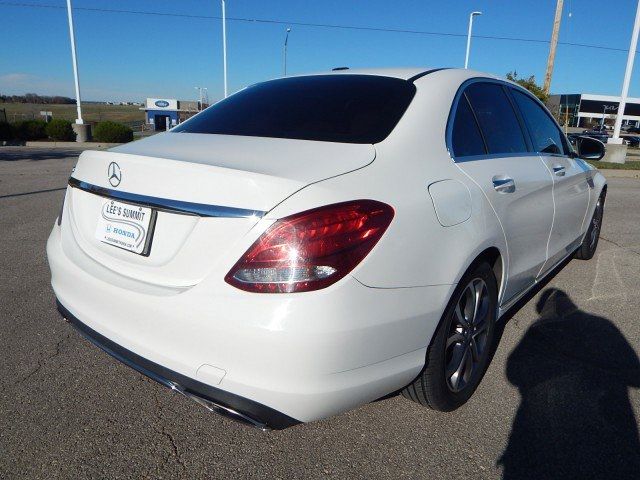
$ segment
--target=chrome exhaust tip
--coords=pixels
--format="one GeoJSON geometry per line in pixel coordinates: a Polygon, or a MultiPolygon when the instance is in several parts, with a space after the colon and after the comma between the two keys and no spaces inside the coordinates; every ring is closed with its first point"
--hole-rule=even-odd
{"type": "Polygon", "coordinates": [[[266,424],[250,417],[231,408],[217,403],[205,398],[201,397],[190,392],[178,384],[169,380],[163,379],[155,379],[172,390],[188,398],[212,412],[228,418],[237,422],[257,428],[263,431],[267,431],[271,430],[266,424]]]}

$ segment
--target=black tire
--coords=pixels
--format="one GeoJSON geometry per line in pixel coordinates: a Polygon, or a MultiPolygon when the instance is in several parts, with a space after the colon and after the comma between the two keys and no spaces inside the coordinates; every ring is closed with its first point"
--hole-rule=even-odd
{"type": "Polygon", "coordinates": [[[605,198],[605,192],[603,192],[598,199],[589,227],[582,243],[575,253],[575,258],[586,260],[590,260],[594,255],[596,251],[599,239],[603,219],[605,198]]]}
{"type": "Polygon", "coordinates": [[[463,405],[472,395],[479,384],[487,369],[495,338],[495,325],[498,290],[495,276],[492,269],[488,263],[482,262],[470,268],[460,281],[450,301],[427,351],[425,368],[413,382],[402,390],[403,396],[422,405],[438,411],[452,411],[463,405]],[[482,284],[486,287],[486,298],[482,298],[478,309],[477,324],[481,324],[480,318],[483,314],[486,325],[483,347],[479,349],[482,332],[479,327],[473,331],[468,320],[469,299],[473,299],[473,291],[468,291],[470,284],[474,290],[481,290],[482,284]],[[458,363],[464,370],[460,373],[448,374],[446,370],[453,371],[459,357],[463,359],[458,363]],[[464,356],[468,353],[471,357],[473,364],[467,375],[467,362],[464,356]],[[476,344],[475,353],[482,353],[473,356],[472,339],[476,344]],[[460,304],[460,314],[455,313],[460,304]],[[459,321],[461,314],[465,322],[459,321]]]}

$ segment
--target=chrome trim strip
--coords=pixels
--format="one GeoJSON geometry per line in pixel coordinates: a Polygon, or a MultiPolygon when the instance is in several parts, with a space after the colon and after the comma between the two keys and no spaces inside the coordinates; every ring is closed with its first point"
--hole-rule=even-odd
{"type": "Polygon", "coordinates": [[[513,179],[509,178],[504,178],[506,179],[497,179],[493,180],[493,183],[495,187],[497,187],[505,185],[511,183],[513,183],[513,179]]]}
{"type": "Polygon", "coordinates": [[[493,154],[477,155],[458,157],[452,157],[455,163],[462,163],[475,161],[480,160],[486,160],[506,158],[527,157],[532,157],[539,158],[539,154],[532,152],[518,152],[516,153],[509,153],[493,154]]]}
{"type": "Polygon", "coordinates": [[[233,207],[195,203],[136,194],[114,190],[98,186],[70,177],[68,183],[70,187],[77,188],[84,191],[101,196],[145,206],[159,210],[173,213],[206,217],[243,218],[254,217],[259,218],[263,217],[266,213],[265,211],[252,210],[233,207]]]}

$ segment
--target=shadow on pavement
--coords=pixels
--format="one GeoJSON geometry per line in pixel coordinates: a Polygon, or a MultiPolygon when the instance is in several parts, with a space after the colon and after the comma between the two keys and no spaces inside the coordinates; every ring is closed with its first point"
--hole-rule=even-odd
{"type": "Polygon", "coordinates": [[[537,304],[538,320],[532,325],[507,360],[507,379],[520,390],[521,402],[515,418],[507,447],[498,463],[504,466],[503,478],[507,479],[540,478],[637,478],[640,474],[640,443],[637,423],[628,394],[629,387],[640,387],[640,362],[635,352],[615,325],[607,319],[579,310],[565,292],[551,287],[543,292],[537,304]]]}
{"type": "Polygon", "coordinates": [[[11,161],[28,160],[35,161],[53,159],[61,159],[79,156],[82,150],[66,149],[44,149],[28,147],[0,147],[0,161],[11,161]]]}
{"type": "Polygon", "coordinates": [[[63,187],[43,190],[16,193],[14,194],[0,195],[0,199],[17,197],[21,196],[53,192],[66,190],[67,186],[63,187]]]}

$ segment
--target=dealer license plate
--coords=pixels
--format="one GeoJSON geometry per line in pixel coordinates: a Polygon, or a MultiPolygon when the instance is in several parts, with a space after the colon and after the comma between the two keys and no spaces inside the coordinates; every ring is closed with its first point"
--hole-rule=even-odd
{"type": "Polygon", "coordinates": [[[156,212],[151,208],[119,202],[114,200],[106,200],[102,205],[97,224],[95,236],[99,241],[142,255],[148,255],[151,243],[155,221],[156,212]]]}

